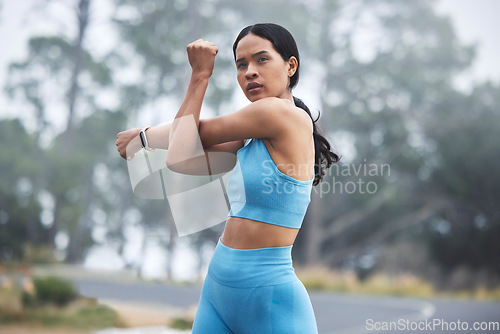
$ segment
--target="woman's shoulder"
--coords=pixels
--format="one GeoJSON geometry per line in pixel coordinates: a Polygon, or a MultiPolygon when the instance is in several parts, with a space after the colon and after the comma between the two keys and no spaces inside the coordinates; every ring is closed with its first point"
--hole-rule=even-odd
{"type": "Polygon", "coordinates": [[[283,122],[285,120],[287,121],[283,123],[287,123],[294,127],[298,126],[302,127],[303,126],[309,128],[312,132],[312,121],[310,117],[304,110],[296,106],[291,100],[275,97],[268,97],[261,99],[252,103],[258,105],[260,110],[266,113],[268,117],[272,118],[276,118],[276,122],[277,121],[283,122]]]}
{"type": "Polygon", "coordinates": [[[284,99],[285,105],[284,116],[289,123],[293,125],[294,129],[298,129],[296,128],[299,127],[303,129],[312,133],[313,131],[313,123],[311,118],[305,110],[297,106],[292,102],[284,99]]]}

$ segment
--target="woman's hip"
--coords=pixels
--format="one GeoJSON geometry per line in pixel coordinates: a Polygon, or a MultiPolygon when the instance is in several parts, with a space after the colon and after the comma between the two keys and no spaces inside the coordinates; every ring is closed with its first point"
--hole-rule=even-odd
{"type": "Polygon", "coordinates": [[[236,249],[225,246],[220,239],[213,255],[209,266],[208,273],[213,279],[223,285],[232,287],[247,288],[282,284],[298,280],[293,267],[291,255],[292,246],[276,247],[252,249],[236,249]]]}

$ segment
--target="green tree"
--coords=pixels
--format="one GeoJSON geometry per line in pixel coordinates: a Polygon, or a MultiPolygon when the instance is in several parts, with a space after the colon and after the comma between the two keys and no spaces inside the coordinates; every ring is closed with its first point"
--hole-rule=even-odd
{"type": "Polygon", "coordinates": [[[415,240],[424,226],[444,215],[451,228],[445,237],[455,241],[455,245],[433,241],[435,237],[418,237],[418,242],[441,267],[453,256],[453,267],[472,265],[474,261],[464,252],[472,247],[483,260],[474,263],[490,272],[497,267],[494,261],[498,256],[492,241],[485,238],[485,226],[496,232],[495,209],[485,209],[485,203],[495,202],[496,177],[486,178],[498,164],[493,153],[498,144],[483,137],[492,136],[494,124],[498,124],[497,117],[487,106],[495,103],[499,88],[490,85],[474,90],[469,96],[454,89],[453,81],[457,74],[469,68],[474,58],[474,48],[460,45],[448,18],[437,15],[432,2],[362,1],[338,2],[324,1],[318,8],[316,25],[309,48],[326,67],[320,86],[324,124],[333,139],[342,138],[355,153],[352,160],[339,164],[329,177],[330,189],[337,189],[323,196],[315,215],[309,215],[304,230],[306,256],[296,256],[307,263],[321,262],[334,266],[363,267],[361,261],[368,254],[377,259],[380,248],[396,244],[402,240],[415,240]],[[352,194],[340,193],[332,182],[354,182],[360,177],[351,168],[371,164],[390,164],[390,175],[361,176],[378,184],[376,194],[361,194],[359,188],[352,194]],[[469,205],[456,192],[469,199],[475,197],[475,203],[482,201],[481,208],[467,213],[469,205]],[[473,148],[470,139],[480,136],[484,149],[473,148]],[[471,245],[465,246],[466,235],[477,235],[471,245]],[[472,159],[466,159],[465,147],[474,152],[472,159]],[[469,113],[476,115],[474,121],[463,116],[469,113]],[[342,174],[342,167],[350,167],[350,173],[342,174]],[[447,252],[462,246],[463,252],[447,252]],[[462,224],[469,226],[464,230],[455,227],[462,224]]]}
{"type": "Polygon", "coordinates": [[[19,120],[0,120],[0,140],[4,146],[0,158],[0,167],[2,174],[0,181],[0,261],[18,261],[23,258],[26,246],[38,246],[48,242],[48,231],[42,224],[40,217],[42,210],[36,191],[40,182],[39,177],[43,160],[42,150],[36,144],[35,137],[27,133],[19,120]]]}
{"type": "Polygon", "coordinates": [[[111,85],[112,81],[111,73],[106,63],[108,59],[96,59],[85,47],[85,38],[88,27],[90,0],[79,0],[76,9],[77,34],[71,41],[62,35],[31,37],[28,47],[29,54],[26,60],[11,64],[9,68],[9,79],[6,89],[12,98],[24,102],[30,112],[19,116],[22,120],[34,119],[36,125],[34,132],[36,147],[41,147],[43,162],[40,169],[38,187],[33,190],[35,194],[46,191],[54,199],[53,220],[49,228],[49,244],[54,245],[57,233],[66,233],[71,240],[66,251],[68,261],[79,261],[83,259],[85,249],[93,243],[91,236],[94,213],[96,209],[94,199],[101,190],[93,179],[96,165],[110,153],[114,137],[120,126],[122,119],[116,111],[108,110],[102,107],[98,100],[99,90],[111,85]],[[66,120],[61,125],[60,119],[66,120]]]}
{"type": "Polygon", "coordinates": [[[425,131],[436,147],[436,157],[434,162],[426,165],[431,171],[428,181],[436,192],[439,192],[454,203],[435,217],[426,222],[424,240],[429,246],[433,262],[441,268],[442,276],[438,281],[441,287],[463,289],[482,284],[491,288],[500,283],[500,248],[496,240],[500,232],[499,208],[496,200],[500,194],[500,177],[498,173],[500,166],[500,159],[497,153],[500,148],[496,135],[500,129],[500,113],[496,107],[500,101],[500,87],[487,83],[475,87],[469,95],[453,94],[442,100],[435,112],[437,118],[444,121],[429,124],[425,131]]]}

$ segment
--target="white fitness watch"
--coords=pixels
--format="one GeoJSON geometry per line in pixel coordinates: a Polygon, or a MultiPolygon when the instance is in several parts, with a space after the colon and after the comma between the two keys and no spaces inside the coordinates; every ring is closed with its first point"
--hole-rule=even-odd
{"type": "Polygon", "coordinates": [[[149,126],[144,128],[139,132],[139,136],[141,143],[142,147],[146,150],[152,152],[156,151],[155,150],[149,146],[149,143],[147,138],[146,131],[150,128],[149,126]]]}

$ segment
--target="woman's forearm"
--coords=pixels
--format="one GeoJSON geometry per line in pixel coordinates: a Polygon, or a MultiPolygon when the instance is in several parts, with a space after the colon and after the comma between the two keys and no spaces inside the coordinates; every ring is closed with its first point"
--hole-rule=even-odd
{"type": "MultiPolygon", "coordinates": [[[[192,70],[190,81],[186,94],[179,110],[176,116],[176,119],[192,115],[197,129],[199,128],[199,116],[205,94],[209,80],[213,72],[215,62],[215,58],[218,52],[217,46],[213,43],[200,39],[187,46],[188,59],[192,70]]],[[[175,121],[172,128],[173,132],[177,131],[175,128],[175,121]]],[[[172,131],[171,133],[171,140],[172,138],[172,131]]]]}
{"type": "Polygon", "coordinates": [[[200,112],[210,76],[193,71],[187,91],[183,101],[169,131],[169,149],[167,155],[167,166],[174,168],[180,168],[179,163],[185,164],[187,161],[204,155],[203,146],[199,134],[199,126],[200,112]]]}
{"type": "MultiPolygon", "coordinates": [[[[171,123],[167,123],[169,124],[164,124],[149,128],[146,132],[147,137],[148,141],[150,147],[156,149],[169,149],[169,138],[171,123]]],[[[139,141],[141,139],[137,138],[139,141]]]]}
{"type": "Polygon", "coordinates": [[[183,101],[177,113],[175,118],[177,119],[185,116],[192,115],[194,120],[194,124],[198,130],[199,126],[200,113],[205,95],[208,85],[210,77],[206,75],[199,73],[193,72],[190,80],[188,88],[183,101]]]}
{"type": "Polygon", "coordinates": [[[169,144],[169,149],[167,155],[167,166],[173,167],[173,165],[184,164],[187,160],[194,159],[205,155],[199,134],[199,122],[201,109],[210,78],[213,72],[215,60],[218,50],[214,43],[213,43],[201,39],[189,44],[187,48],[188,58],[192,71],[191,77],[187,91],[180,108],[170,129],[169,144]]]}

